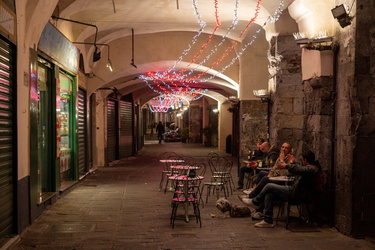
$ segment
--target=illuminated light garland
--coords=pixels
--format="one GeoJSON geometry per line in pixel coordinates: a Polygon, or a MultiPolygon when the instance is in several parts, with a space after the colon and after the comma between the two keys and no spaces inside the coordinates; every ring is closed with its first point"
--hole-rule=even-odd
{"type": "Polygon", "coordinates": [[[182,101],[185,100],[189,102],[192,100],[187,100],[186,96],[177,95],[169,94],[161,94],[160,96],[153,98],[152,99],[148,101],[148,106],[151,112],[167,112],[171,107],[176,106],[182,106],[182,101]]]}
{"type": "MultiPolygon", "coordinates": [[[[239,0],[236,0],[235,8],[234,13],[234,18],[232,21],[231,25],[228,29],[225,35],[222,36],[222,39],[219,44],[215,44],[213,49],[211,49],[211,51],[196,67],[189,70],[189,73],[188,73],[179,77],[184,78],[185,78],[192,74],[200,67],[205,63],[217,52],[219,47],[223,45],[226,40],[227,37],[234,28],[235,30],[235,27],[238,23],[238,8],[239,0]]],[[[183,83],[184,85],[186,84],[184,83],[183,83]]]]}
{"type": "Polygon", "coordinates": [[[213,37],[219,28],[221,24],[218,18],[218,0],[214,0],[215,8],[215,15],[216,25],[213,30],[212,34],[210,34],[206,42],[202,45],[200,50],[196,54],[193,58],[184,69],[182,69],[179,73],[175,74],[177,77],[186,71],[188,67],[196,61],[201,55],[207,47],[209,43],[211,43],[213,37]]]}
{"type": "Polygon", "coordinates": [[[221,24],[220,20],[219,19],[218,12],[219,14],[218,7],[218,0],[214,0],[215,14],[216,26],[220,26],[221,24]]]}
{"type": "MultiPolygon", "coordinates": [[[[236,3],[234,13],[235,17],[231,25],[228,29],[227,33],[224,35],[222,40],[219,44],[214,46],[214,49],[212,49],[210,54],[193,69],[186,75],[181,75],[183,74],[176,75],[176,72],[173,72],[173,78],[169,74],[176,66],[182,59],[182,56],[175,62],[173,67],[171,67],[168,71],[160,73],[156,73],[152,75],[148,74],[150,77],[165,81],[169,80],[173,81],[174,80],[180,80],[183,85],[190,88],[184,79],[187,75],[191,75],[194,71],[196,69],[202,65],[216,52],[218,47],[225,43],[225,39],[238,23],[238,8],[239,0],[236,0],[236,3]]],[[[196,16],[200,23],[201,27],[207,23],[201,22],[200,16],[197,9],[195,0],[193,0],[193,4],[196,16]]],[[[216,10],[215,15],[216,23],[220,25],[220,22],[218,18],[218,2],[219,1],[215,0],[215,8],[216,10]]],[[[196,42],[197,37],[202,33],[202,28],[199,34],[194,37],[192,44],[196,42]]],[[[182,55],[186,55],[191,48],[189,45],[189,48],[184,51],[182,55]]],[[[202,46],[204,49],[207,45],[207,44],[202,46]]],[[[204,51],[201,49],[201,53],[204,51]]],[[[190,62],[189,66],[193,62],[190,62]]],[[[184,72],[187,67],[183,70],[184,72]]]]}
{"type": "Polygon", "coordinates": [[[273,15],[267,18],[267,19],[264,23],[261,28],[259,28],[256,32],[255,31],[256,35],[253,35],[253,39],[245,45],[242,48],[237,54],[237,56],[233,58],[229,64],[224,67],[214,75],[206,79],[202,79],[199,81],[203,82],[206,82],[211,80],[217,76],[218,74],[222,74],[225,70],[234,64],[236,60],[238,60],[249,46],[250,46],[254,43],[256,38],[257,38],[257,34],[259,34],[261,30],[265,27],[268,22],[270,23],[274,23],[278,21],[283,11],[282,8],[284,5],[284,0],[282,0],[279,5],[279,6],[275,11],[273,15]]]}
{"type": "Polygon", "coordinates": [[[198,11],[197,5],[195,0],[192,0],[193,4],[194,11],[194,15],[195,15],[199,25],[200,25],[200,29],[197,34],[193,37],[191,44],[189,44],[187,49],[185,49],[180,57],[175,62],[173,66],[166,72],[170,73],[173,69],[175,69],[179,62],[180,63],[182,60],[184,55],[185,56],[188,54],[192,47],[192,45],[194,45],[198,39],[199,36],[203,33],[204,29],[206,26],[206,22],[205,22],[201,20],[201,16],[198,11]]]}
{"type": "MultiPolygon", "coordinates": [[[[256,38],[257,38],[257,34],[259,34],[261,30],[265,27],[268,22],[270,23],[274,23],[278,21],[283,11],[282,8],[284,5],[284,0],[282,0],[272,16],[269,16],[262,26],[262,27],[257,30],[255,35],[253,35],[253,39],[245,45],[242,48],[237,54],[231,61],[231,62],[220,70],[214,75],[206,79],[200,79],[200,82],[206,82],[213,79],[214,78],[219,74],[223,73],[224,71],[235,63],[235,61],[239,59],[246,49],[254,43],[256,38]]],[[[190,79],[188,81],[195,82],[194,80],[190,79]]]]}
{"type": "Polygon", "coordinates": [[[185,99],[190,101],[197,100],[203,96],[203,94],[207,92],[209,90],[200,88],[198,89],[185,87],[185,91],[182,87],[177,87],[177,85],[175,85],[176,87],[174,88],[162,81],[161,81],[163,85],[167,85],[168,90],[165,88],[154,79],[151,77],[146,77],[142,75],[141,77],[140,75],[140,79],[143,79],[147,86],[154,91],[154,92],[160,94],[158,95],[171,94],[177,96],[182,96],[182,99],[185,99]],[[149,81],[151,81],[155,83],[156,88],[149,83],[149,81]]]}
{"type": "Polygon", "coordinates": [[[235,46],[245,33],[251,24],[254,23],[259,15],[260,9],[260,5],[262,0],[258,0],[256,5],[254,18],[253,16],[250,20],[246,26],[241,32],[240,35],[235,41],[232,46],[228,47],[225,51],[223,55],[218,60],[211,64],[211,67],[194,77],[189,79],[191,81],[201,77],[206,74],[211,69],[212,69],[221,62],[224,58],[228,56],[230,51],[231,52],[234,48],[235,46]]]}
{"type": "MultiPolygon", "coordinates": [[[[187,80],[194,83],[195,79],[199,78],[206,74],[211,69],[212,69],[224,59],[229,53],[229,52],[233,50],[236,43],[240,40],[251,24],[255,21],[259,14],[260,10],[260,5],[262,1],[263,0],[258,0],[256,5],[254,17],[250,19],[250,20],[244,29],[241,31],[240,36],[238,36],[233,45],[229,47],[225,50],[225,52],[221,58],[213,63],[210,68],[209,68],[195,77],[189,79],[187,80]]],[[[216,31],[217,25],[216,26],[214,30],[214,33],[209,36],[208,40],[201,48],[201,49],[194,57],[186,67],[177,74],[174,74],[174,77],[165,74],[161,74],[164,76],[158,79],[160,80],[179,79],[181,80],[182,77],[187,78],[185,77],[191,74],[191,72],[187,75],[182,76],[182,72],[183,74],[191,64],[194,63],[203,52],[204,50],[211,41],[213,36],[216,31]]],[[[217,0],[215,0],[215,9],[217,6],[217,0]]],[[[198,66],[202,65],[205,61],[201,62],[198,66]]],[[[236,8],[238,8],[238,4],[236,1],[236,8]]],[[[217,52],[217,47],[216,49],[214,52],[217,52]]],[[[156,74],[155,77],[157,77],[156,74]]]]}
{"type": "MultiPolygon", "coordinates": [[[[141,76],[147,85],[155,92],[161,94],[169,93],[175,95],[183,95],[190,96],[185,99],[193,100],[201,98],[206,90],[197,90],[192,88],[187,84],[192,83],[197,83],[196,79],[201,77],[214,67],[220,63],[224,58],[228,56],[230,51],[234,49],[234,44],[226,49],[224,53],[216,62],[212,63],[211,67],[199,75],[188,79],[186,77],[194,72],[194,68],[186,75],[181,74],[185,72],[187,67],[196,61],[198,57],[194,58],[186,68],[184,69],[177,73],[172,71],[178,63],[182,61],[182,56],[176,61],[173,67],[161,73],[155,72],[148,72],[146,76],[141,76]],[[185,91],[181,88],[177,88],[176,81],[177,80],[185,86],[185,91]],[[153,81],[156,87],[155,89],[148,81],[153,81]],[[166,82],[172,83],[170,85],[166,82]],[[174,85],[174,87],[170,86],[174,85]]],[[[274,23],[279,20],[280,16],[283,11],[282,8],[285,0],[281,0],[279,7],[275,11],[273,16],[268,17],[261,28],[257,30],[255,35],[253,35],[253,39],[244,46],[241,49],[236,56],[232,59],[230,63],[224,67],[214,75],[208,78],[198,80],[201,82],[205,82],[211,80],[231,66],[240,58],[247,48],[253,44],[257,36],[267,23],[274,23]]],[[[225,38],[235,26],[238,23],[236,10],[235,9],[236,16],[226,34],[218,45],[215,45],[211,52],[195,69],[197,68],[207,61],[213,54],[217,52],[217,48],[223,44],[225,40],[225,38]]],[[[255,15],[249,22],[235,41],[236,44],[245,33],[251,23],[254,23],[259,14],[261,0],[258,0],[256,9],[255,10],[255,15]]],[[[195,13],[199,16],[200,24],[205,23],[200,20],[200,16],[196,7],[196,1],[192,0],[195,8],[195,13]]],[[[196,39],[191,43],[194,44],[203,30],[202,24],[199,32],[194,38],[196,39]]],[[[212,34],[207,41],[201,48],[201,50],[207,47],[208,43],[214,34],[212,34]]],[[[220,24],[218,17],[218,12],[215,12],[216,24],[220,24]]],[[[187,55],[191,48],[191,46],[183,52],[183,55],[187,55]]],[[[219,1],[215,0],[215,9],[217,10],[219,1]]],[[[238,0],[236,1],[236,9],[237,6],[238,0]]],[[[217,30],[213,29],[215,33],[217,30]]]]}

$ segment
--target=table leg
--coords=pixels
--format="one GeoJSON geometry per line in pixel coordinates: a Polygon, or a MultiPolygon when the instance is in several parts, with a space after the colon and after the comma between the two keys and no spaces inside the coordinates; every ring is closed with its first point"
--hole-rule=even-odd
{"type": "Polygon", "coordinates": [[[188,201],[185,201],[184,205],[185,207],[185,220],[187,224],[189,222],[188,209],[188,204],[189,206],[188,201]]]}
{"type": "Polygon", "coordinates": [[[185,208],[185,220],[188,224],[189,221],[188,210],[189,201],[188,200],[188,185],[189,181],[187,179],[184,183],[184,192],[185,200],[184,204],[185,208]]]}

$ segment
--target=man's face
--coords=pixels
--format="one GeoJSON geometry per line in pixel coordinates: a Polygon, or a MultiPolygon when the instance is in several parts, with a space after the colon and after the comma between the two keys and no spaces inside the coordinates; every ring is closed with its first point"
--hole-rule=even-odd
{"type": "Polygon", "coordinates": [[[260,147],[259,147],[262,152],[267,153],[268,152],[270,148],[267,144],[263,143],[263,145],[262,143],[260,147]]]}
{"type": "Polygon", "coordinates": [[[292,149],[291,150],[291,145],[287,143],[283,143],[281,147],[281,151],[284,151],[285,155],[290,154],[292,149]]]}

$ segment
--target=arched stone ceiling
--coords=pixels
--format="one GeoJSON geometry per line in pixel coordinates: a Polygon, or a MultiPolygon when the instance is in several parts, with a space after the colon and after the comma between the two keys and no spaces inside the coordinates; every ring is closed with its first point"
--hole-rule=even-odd
{"type": "MultiPolygon", "coordinates": [[[[220,41],[236,17],[240,27],[232,30],[226,40],[222,50],[232,45],[236,37],[240,43],[245,36],[240,35],[245,26],[256,13],[255,8],[260,2],[259,14],[254,23],[261,27],[269,16],[273,15],[282,0],[264,0],[218,1],[215,10],[214,0],[195,0],[196,6],[193,6],[193,1],[185,0],[144,0],[140,1],[128,0],[60,0],[56,9],[54,15],[64,18],[92,24],[98,26],[98,31],[96,43],[108,44],[110,48],[110,58],[115,69],[114,72],[109,72],[105,66],[108,53],[106,47],[100,47],[102,54],[102,59],[96,63],[92,63],[93,45],[77,45],[84,57],[86,73],[93,73],[94,77],[88,79],[87,84],[89,93],[95,92],[98,88],[115,86],[123,94],[132,93],[139,99],[152,97],[157,94],[147,86],[138,76],[152,70],[166,70],[172,66],[200,28],[197,16],[207,24],[204,28],[202,39],[207,39],[214,29],[217,23],[215,17],[215,11],[220,19],[220,27],[213,38],[220,41]],[[130,65],[131,57],[131,28],[135,31],[135,68],[130,65]],[[237,2],[238,9],[234,8],[237,2]]],[[[222,74],[218,74],[218,70],[208,70],[206,79],[213,74],[216,77],[208,81],[195,84],[197,88],[206,88],[217,95],[224,97],[232,95],[237,95],[239,78],[239,68],[236,63],[222,74]]],[[[55,24],[73,41],[86,42],[91,43],[95,41],[95,28],[88,26],[74,24],[59,20],[54,20],[55,24]]],[[[182,68],[186,66],[187,70],[193,69],[192,77],[210,68],[208,66],[202,66],[196,69],[196,64],[188,64],[190,59],[182,60],[178,67],[182,68]]],[[[269,23],[266,34],[267,38],[262,38],[263,43],[267,43],[268,35],[274,33],[275,26],[269,23]]],[[[286,9],[293,0],[286,0],[282,8],[286,9]]],[[[230,58],[235,58],[237,50],[231,52],[230,58]]]]}

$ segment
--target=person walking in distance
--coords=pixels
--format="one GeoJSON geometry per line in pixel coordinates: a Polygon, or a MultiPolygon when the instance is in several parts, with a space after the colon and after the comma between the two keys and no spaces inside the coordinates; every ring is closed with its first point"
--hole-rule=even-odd
{"type": "Polygon", "coordinates": [[[161,121],[160,120],[156,128],[156,131],[158,135],[159,144],[161,144],[161,142],[163,139],[163,135],[165,131],[165,129],[161,121]]]}

